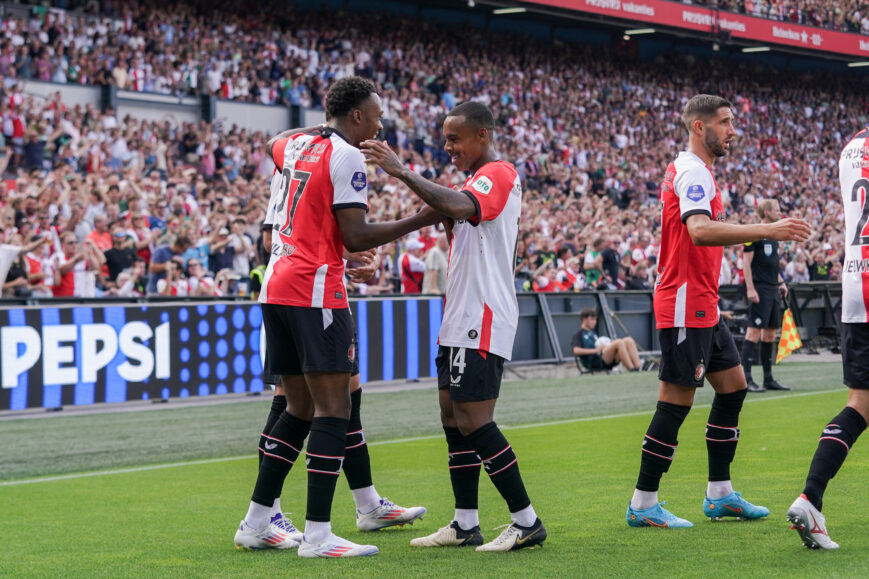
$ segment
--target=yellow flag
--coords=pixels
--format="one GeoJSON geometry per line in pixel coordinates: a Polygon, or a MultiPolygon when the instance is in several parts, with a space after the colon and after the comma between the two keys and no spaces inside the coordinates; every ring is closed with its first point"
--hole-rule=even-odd
{"type": "Polygon", "coordinates": [[[786,357],[795,350],[801,347],[802,343],[790,309],[786,309],[783,316],[780,339],[776,359],[776,364],[778,364],[786,357]]]}

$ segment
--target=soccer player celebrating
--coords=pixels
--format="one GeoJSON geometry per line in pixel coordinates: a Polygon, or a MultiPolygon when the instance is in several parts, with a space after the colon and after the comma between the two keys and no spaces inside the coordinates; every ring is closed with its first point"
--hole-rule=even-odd
{"type": "Polygon", "coordinates": [[[796,499],[787,512],[787,517],[807,548],[835,549],[839,546],[829,538],[822,510],[824,494],[829,480],[833,478],[846,459],[851,448],[866,427],[869,420],[869,272],[865,266],[869,257],[869,237],[866,225],[867,198],[869,198],[869,127],[854,136],[843,150],[839,160],[840,181],[845,217],[845,231],[846,251],[842,277],[842,351],[844,382],[849,388],[849,398],[846,406],[823,430],[809,470],[803,493],[796,499]]]}
{"type": "MultiPolygon", "coordinates": [[[[358,358],[354,358],[350,379],[351,408],[347,434],[345,459],[341,466],[356,504],[357,529],[364,531],[373,531],[392,526],[411,524],[427,512],[424,507],[404,508],[379,495],[373,485],[369,453],[361,422],[361,405],[362,391],[359,377],[358,358]]],[[[276,443],[270,440],[269,433],[287,406],[281,377],[271,373],[264,331],[261,342],[264,354],[263,376],[265,383],[274,385],[274,395],[265,426],[260,437],[258,448],[260,466],[265,455],[270,454],[276,443]]],[[[374,250],[350,254],[345,250],[345,259],[352,259],[360,266],[346,269],[346,273],[350,280],[357,283],[365,282],[373,276],[379,264],[374,250]]],[[[272,186],[272,196],[266,218],[263,224],[263,240],[266,247],[272,248],[273,207],[280,202],[281,191],[279,178],[274,178],[272,186]]],[[[282,511],[279,495],[274,501],[269,520],[278,525],[294,540],[301,541],[302,535],[282,511]]]]}
{"type": "Polygon", "coordinates": [[[363,157],[357,144],[376,135],[381,128],[382,105],[373,83],[358,77],[348,77],[335,82],[326,96],[327,126],[321,130],[290,130],[273,137],[267,146],[277,167],[281,169],[281,195],[274,212],[276,237],[260,295],[271,371],[281,376],[287,405],[270,431],[250,507],[235,536],[235,545],[245,548],[290,548],[298,545],[300,557],[345,557],[376,554],[377,547],[352,543],[332,534],[330,518],[335,486],[345,456],[351,408],[349,381],[355,358],[354,330],[344,287],[344,249],[357,252],[384,244],[419,228],[439,221],[443,217],[427,207],[413,216],[391,223],[369,224],[365,220],[368,187],[363,157]],[[306,452],[308,489],[305,531],[300,543],[271,519],[276,498],[310,431],[306,452]]]}
{"type": "Polygon", "coordinates": [[[763,239],[805,241],[810,235],[810,226],[804,220],[789,218],[770,223],[742,225],[726,224],[721,195],[710,169],[717,158],[725,156],[737,134],[731,104],[720,96],[698,95],[687,101],[681,119],[689,134],[688,147],[668,166],[661,189],[662,211],[661,247],[654,299],[654,309],[661,347],[660,386],[659,402],[643,441],[640,471],[636,488],[626,512],[627,524],[636,527],[692,527],[692,523],[665,510],[658,501],[658,490],[661,477],[669,468],[676,451],[678,430],[692,407],[696,390],[707,379],[715,392],[706,430],[709,472],[707,491],[703,506],[704,514],[712,519],[730,516],[753,519],[768,516],[768,509],[750,504],[731,486],[730,467],[739,439],[738,421],[747,386],[733,338],[726,326],[718,320],[718,281],[724,246],[763,239]]]}
{"type": "Polygon", "coordinates": [[[510,359],[518,321],[518,307],[512,278],[521,206],[521,184],[514,166],[499,159],[493,147],[494,117],[486,105],[469,101],[451,109],[444,122],[445,149],[457,168],[470,174],[460,192],[435,184],[406,168],[387,144],[369,139],[360,147],[367,159],[380,165],[387,173],[400,179],[436,211],[448,217],[452,236],[445,299],[445,310],[438,341],[437,369],[441,418],[448,445],[450,474],[455,500],[455,520],[432,535],[411,540],[412,547],[477,545],[477,551],[508,551],[541,544],[547,533],[532,507],[521,478],[515,453],[493,420],[505,360],[510,359]],[[478,483],[481,462],[510,510],[512,523],[495,539],[484,545],[478,517],[478,483]]]}

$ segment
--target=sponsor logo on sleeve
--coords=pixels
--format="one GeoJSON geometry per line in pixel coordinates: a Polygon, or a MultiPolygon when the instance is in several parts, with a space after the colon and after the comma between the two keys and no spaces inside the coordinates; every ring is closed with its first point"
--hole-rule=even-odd
{"type": "Polygon", "coordinates": [[[351,181],[351,185],[355,191],[361,191],[366,188],[367,184],[367,179],[365,173],[360,171],[358,171],[353,174],[351,181]]]}
{"type": "Polygon", "coordinates": [[[491,193],[493,185],[491,179],[485,176],[478,176],[474,181],[472,185],[472,189],[482,194],[487,195],[491,193]]]}
{"type": "Polygon", "coordinates": [[[698,202],[705,198],[705,192],[702,186],[698,184],[696,184],[689,187],[686,193],[686,197],[691,201],[698,202]]]}

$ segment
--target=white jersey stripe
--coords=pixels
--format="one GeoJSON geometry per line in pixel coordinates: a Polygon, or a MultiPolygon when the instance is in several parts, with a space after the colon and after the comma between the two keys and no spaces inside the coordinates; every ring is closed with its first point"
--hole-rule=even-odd
{"type": "Polygon", "coordinates": [[[687,295],[687,288],[688,282],[686,281],[677,290],[676,295],[674,317],[674,327],[685,327],[687,295]]]}
{"type": "Polygon", "coordinates": [[[323,308],[325,288],[325,284],[328,268],[328,264],[324,264],[316,270],[313,288],[311,307],[318,308],[323,308]]]}

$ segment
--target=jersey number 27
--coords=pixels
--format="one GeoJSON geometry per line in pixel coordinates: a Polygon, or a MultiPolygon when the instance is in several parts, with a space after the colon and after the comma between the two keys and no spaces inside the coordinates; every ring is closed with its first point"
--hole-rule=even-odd
{"type": "Polygon", "coordinates": [[[311,176],[310,172],[297,170],[292,172],[292,176],[288,178],[284,172],[281,177],[282,198],[276,210],[277,215],[282,215],[285,209],[289,195],[292,194],[292,204],[288,212],[285,224],[280,230],[280,234],[287,236],[291,235],[293,227],[293,218],[301,197],[311,176]]]}

